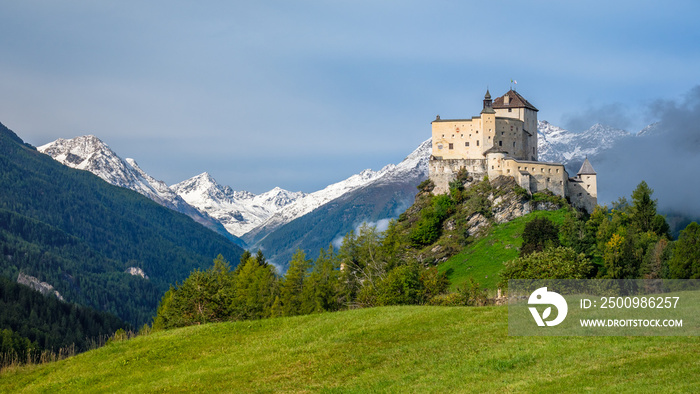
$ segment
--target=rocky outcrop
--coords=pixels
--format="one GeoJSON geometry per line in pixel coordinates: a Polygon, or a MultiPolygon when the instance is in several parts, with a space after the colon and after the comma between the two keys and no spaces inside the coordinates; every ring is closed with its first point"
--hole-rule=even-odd
{"type": "Polygon", "coordinates": [[[149,279],[149,278],[146,274],[141,268],[137,267],[129,267],[125,272],[133,276],[139,276],[145,279],[149,279]]]}
{"type": "Polygon", "coordinates": [[[45,296],[52,295],[62,301],[65,301],[59,292],[55,290],[53,286],[45,282],[41,281],[35,277],[24,274],[20,272],[17,279],[17,283],[25,285],[39,292],[45,296]]]}

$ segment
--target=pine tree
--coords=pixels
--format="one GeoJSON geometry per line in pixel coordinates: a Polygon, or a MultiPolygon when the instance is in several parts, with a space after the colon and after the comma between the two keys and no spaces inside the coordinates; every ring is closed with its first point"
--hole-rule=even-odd
{"type": "Polygon", "coordinates": [[[645,181],[642,181],[633,192],[632,197],[632,206],[630,207],[631,223],[641,232],[653,231],[653,225],[656,214],[657,200],[652,199],[653,189],[650,188],[645,181]]]}
{"type": "Polygon", "coordinates": [[[293,256],[281,287],[280,298],[282,315],[289,316],[297,315],[302,313],[302,294],[304,290],[311,265],[311,260],[307,259],[305,254],[301,249],[297,249],[293,256]]]}

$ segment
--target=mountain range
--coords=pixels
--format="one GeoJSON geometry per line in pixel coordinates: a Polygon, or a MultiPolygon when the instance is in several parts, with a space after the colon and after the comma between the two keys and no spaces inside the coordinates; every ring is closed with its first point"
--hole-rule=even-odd
{"type": "MultiPolygon", "coordinates": [[[[427,140],[398,164],[390,164],[377,171],[368,169],[313,193],[293,192],[276,187],[269,191],[258,195],[219,184],[211,175],[206,172],[169,187],[144,172],[133,159],[123,159],[95,136],[83,136],[67,140],[61,139],[37,148],[67,166],[92,172],[112,184],[134,190],[167,207],[186,214],[198,222],[252,249],[261,248],[271,260],[283,267],[296,247],[314,253],[362,223],[394,218],[411,204],[416,192],[415,186],[428,177],[428,162],[431,150],[431,141],[427,140]]],[[[597,123],[584,132],[575,133],[551,124],[544,120],[538,123],[538,142],[539,160],[564,163],[572,176],[586,157],[593,158],[612,148],[623,139],[647,135],[657,128],[655,123],[636,134],[597,123]]]]}
{"type": "MultiPolygon", "coordinates": [[[[219,254],[235,265],[244,251],[228,239],[206,228],[184,215],[161,205],[131,190],[109,184],[90,172],[73,169],[61,164],[27,144],[12,131],[0,124],[0,276],[25,282],[34,282],[70,303],[88,306],[114,314],[134,327],[138,327],[152,318],[163,295],[172,285],[184,279],[194,270],[207,268],[219,254]]],[[[111,162],[104,162],[104,171],[111,162]]]]}

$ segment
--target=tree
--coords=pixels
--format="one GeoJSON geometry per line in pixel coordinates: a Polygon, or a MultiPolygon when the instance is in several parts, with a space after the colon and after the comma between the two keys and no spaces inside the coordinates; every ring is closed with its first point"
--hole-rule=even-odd
{"type": "Polygon", "coordinates": [[[502,279],[500,287],[507,288],[507,281],[510,279],[582,279],[587,278],[592,268],[591,262],[581,253],[576,253],[573,249],[566,247],[557,247],[534,253],[505,263],[500,275],[502,279]]]}
{"type": "Polygon", "coordinates": [[[337,311],[340,307],[338,298],[340,275],[340,265],[338,257],[334,252],[331,244],[327,250],[321,249],[319,255],[314,264],[313,269],[308,278],[307,283],[302,292],[302,313],[310,313],[328,311],[337,311]]]}
{"type": "Polygon", "coordinates": [[[657,200],[652,199],[653,189],[650,188],[645,181],[641,181],[639,185],[635,189],[632,194],[632,204],[630,208],[630,214],[631,224],[635,226],[640,232],[653,231],[654,218],[656,217],[657,200]]]}
{"type": "Polygon", "coordinates": [[[220,254],[214,261],[213,266],[205,271],[195,269],[183,283],[176,287],[172,287],[164,295],[159,306],[153,325],[153,329],[163,329],[228,320],[231,301],[231,294],[233,275],[229,265],[220,254]]]}
{"type": "Polygon", "coordinates": [[[283,315],[288,316],[298,315],[302,313],[302,294],[307,283],[307,279],[311,265],[311,260],[307,259],[305,254],[302,249],[297,249],[293,256],[286,274],[281,286],[280,298],[281,306],[281,311],[283,315]]]}
{"type": "Polygon", "coordinates": [[[420,277],[419,266],[415,262],[414,264],[404,265],[397,267],[390,271],[385,279],[379,285],[377,291],[377,301],[378,305],[402,305],[417,304],[421,303],[424,291],[420,277]]]}
{"type": "Polygon", "coordinates": [[[523,233],[523,244],[520,252],[520,256],[523,257],[535,252],[543,251],[547,247],[556,247],[560,245],[557,226],[550,220],[544,217],[540,217],[529,221],[525,226],[523,233]]]}
{"type": "Polygon", "coordinates": [[[233,281],[232,294],[229,307],[230,315],[235,320],[258,319],[271,316],[272,312],[272,305],[277,294],[277,280],[272,267],[266,264],[260,266],[259,257],[250,257],[240,268],[237,272],[233,281]]]}
{"type": "Polygon", "coordinates": [[[675,244],[672,257],[669,262],[669,270],[672,278],[681,279],[700,279],[700,225],[695,222],[691,222],[685,229],[681,231],[678,240],[675,244]]]}

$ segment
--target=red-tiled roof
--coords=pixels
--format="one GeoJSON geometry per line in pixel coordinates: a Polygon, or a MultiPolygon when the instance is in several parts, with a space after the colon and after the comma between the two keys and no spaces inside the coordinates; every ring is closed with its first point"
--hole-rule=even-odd
{"type": "Polygon", "coordinates": [[[495,99],[492,106],[494,109],[513,108],[527,108],[535,111],[539,110],[535,107],[524,98],[520,94],[513,90],[510,90],[504,95],[495,99]],[[504,104],[504,99],[505,95],[509,97],[510,101],[508,105],[504,104]]]}

